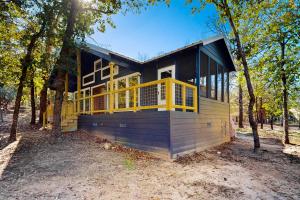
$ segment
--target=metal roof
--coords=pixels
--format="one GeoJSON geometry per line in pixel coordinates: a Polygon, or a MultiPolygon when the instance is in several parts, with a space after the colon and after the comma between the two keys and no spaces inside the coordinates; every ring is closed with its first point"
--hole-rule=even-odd
{"type": "Polygon", "coordinates": [[[89,43],[85,43],[83,49],[90,49],[95,51],[100,52],[107,55],[114,55],[125,59],[139,64],[145,64],[173,54],[175,54],[184,50],[195,47],[198,45],[200,45],[204,46],[217,41],[223,40],[225,44],[231,59],[234,68],[234,66],[233,59],[229,48],[223,36],[213,36],[215,37],[208,38],[204,40],[200,40],[191,44],[185,46],[169,52],[154,57],[146,60],[144,61],[139,61],[135,59],[123,55],[107,49],[89,43]]]}

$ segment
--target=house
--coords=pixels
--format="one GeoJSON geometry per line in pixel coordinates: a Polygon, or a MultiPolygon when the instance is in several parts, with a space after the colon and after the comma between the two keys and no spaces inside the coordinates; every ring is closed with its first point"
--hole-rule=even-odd
{"type": "Polygon", "coordinates": [[[77,52],[77,78],[73,75],[68,75],[66,83],[66,96],[70,98],[63,101],[62,128],[66,131],[81,129],[128,146],[173,158],[181,154],[203,149],[230,141],[229,128],[230,107],[229,102],[229,73],[235,70],[230,52],[223,37],[216,37],[200,41],[142,62],[94,45],[87,44],[77,52]]]}

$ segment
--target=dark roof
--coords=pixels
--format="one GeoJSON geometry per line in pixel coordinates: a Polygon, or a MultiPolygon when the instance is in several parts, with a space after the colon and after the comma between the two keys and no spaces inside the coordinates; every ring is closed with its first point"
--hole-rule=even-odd
{"type": "Polygon", "coordinates": [[[99,52],[108,56],[113,55],[127,60],[138,64],[147,64],[147,63],[155,61],[164,57],[172,55],[183,51],[189,49],[193,48],[199,45],[203,46],[216,42],[222,42],[222,43],[225,47],[227,49],[227,53],[230,58],[229,60],[230,66],[227,66],[233,71],[235,71],[235,68],[232,56],[229,48],[223,36],[216,36],[204,40],[200,40],[196,42],[177,49],[154,57],[144,61],[139,61],[135,59],[129,57],[101,47],[89,43],[85,43],[83,49],[91,52],[92,53],[94,51],[99,52]]]}

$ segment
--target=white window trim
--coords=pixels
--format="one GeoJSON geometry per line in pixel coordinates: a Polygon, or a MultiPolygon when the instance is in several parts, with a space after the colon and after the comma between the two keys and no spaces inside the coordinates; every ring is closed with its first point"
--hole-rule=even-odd
{"type": "Polygon", "coordinates": [[[101,83],[101,84],[96,85],[92,87],[91,88],[91,93],[93,97],[94,93],[93,95],[93,89],[100,86],[105,86],[105,83],[101,83]]]}
{"type": "MultiPolygon", "coordinates": [[[[86,90],[90,90],[90,97],[91,95],[91,88],[89,87],[83,89],[81,89],[80,92],[83,92],[83,96],[80,96],[80,100],[81,98],[85,98],[86,94],[85,90],[86,92],[86,90]]],[[[82,112],[84,113],[86,112],[90,112],[91,108],[91,100],[89,106],[89,110],[87,111],[85,110],[86,106],[85,108],[86,101],[85,100],[87,99],[84,99],[83,102],[83,108],[82,112]]],[[[75,94],[77,94],[77,99],[78,97],[78,91],[75,91],[74,93],[74,97],[75,99],[75,94]]],[[[81,112],[80,110],[78,111],[81,112]]],[[[80,108],[80,106],[78,107],[80,108]]],[[[80,101],[79,102],[80,104],[80,101]]]]}
{"type": "Polygon", "coordinates": [[[102,68],[102,58],[99,59],[94,62],[94,72],[100,71],[102,68]],[[101,65],[100,69],[96,69],[96,65],[100,62],[101,62],[101,65]]]}
{"type": "MultiPolygon", "coordinates": [[[[102,67],[100,71],[101,71],[101,80],[102,80],[106,79],[110,77],[110,74],[105,76],[103,76],[103,71],[109,68],[111,66],[107,65],[109,66],[102,67]]],[[[114,71],[114,75],[117,75],[119,72],[119,66],[116,66],[114,71]]]]}
{"type": "MultiPolygon", "coordinates": [[[[139,72],[135,72],[137,73],[134,73],[124,76],[118,78],[113,80],[113,81],[117,81],[123,79],[127,80],[126,81],[126,87],[129,87],[129,79],[130,77],[138,75],[138,84],[140,84],[140,78],[141,74],[139,72]]],[[[126,108],[129,108],[129,92],[127,89],[126,94],[126,108]]],[[[118,108],[118,95],[116,92],[114,98],[115,102],[115,106],[117,110],[118,108]]],[[[138,106],[140,106],[140,88],[138,88],[138,106]]],[[[109,88],[109,82],[111,81],[107,81],[107,92],[109,88]]],[[[115,84],[115,88],[113,89],[118,90],[118,84],[115,84]]],[[[108,98],[110,97],[108,97],[107,100],[109,100],[108,98]]]]}
{"type": "Polygon", "coordinates": [[[85,86],[91,84],[95,82],[95,73],[93,72],[91,73],[90,73],[82,77],[82,85],[85,86]],[[89,82],[86,83],[84,82],[85,78],[91,76],[92,75],[93,76],[93,80],[89,82]]]}

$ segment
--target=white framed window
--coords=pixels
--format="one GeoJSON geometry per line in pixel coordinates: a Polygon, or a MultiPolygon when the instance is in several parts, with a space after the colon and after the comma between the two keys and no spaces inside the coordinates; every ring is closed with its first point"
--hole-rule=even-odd
{"type": "Polygon", "coordinates": [[[85,86],[91,84],[95,82],[95,73],[93,72],[91,73],[86,75],[82,77],[82,85],[85,86]]]}
{"type": "MultiPolygon", "coordinates": [[[[110,66],[108,65],[109,66],[102,67],[101,70],[101,80],[102,80],[106,79],[110,77],[110,66]]],[[[117,66],[115,66],[114,71],[114,75],[117,75],[119,72],[119,67],[117,66]]]]}
{"type": "Polygon", "coordinates": [[[101,58],[97,60],[94,62],[94,72],[100,71],[102,68],[102,59],[101,58]]]}
{"type": "MultiPolygon", "coordinates": [[[[137,72],[137,73],[130,74],[126,76],[121,77],[116,79],[114,79],[114,90],[116,90],[130,87],[136,85],[140,84],[140,73],[137,72]]],[[[126,108],[133,107],[133,91],[128,91],[127,89],[127,91],[116,93],[115,92],[114,99],[115,107],[116,109],[121,108],[126,108]]],[[[141,105],[140,104],[140,89],[138,89],[137,92],[137,106],[141,105]]],[[[110,81],[108,81],[107,84],[107,91],[109,91],[110,83],[110,81]]],[[[109,101],[109,98],[106,100],[109,101]]]]}
{"type": "MultiPolygon", "coordinates": [[[[91,108],[90,102],[90,98],[84,99],[81,98],[83,98],[90,97],[91,93],[91,91],[89,87],[87,88],[79,90],[81,91],[80,97],[81,101],[80,99],[80,112],[84,112],[82,113],[89,112],[90,110],[90,106],[91,108]]],[[[75,92],[74,93],[74,97],[75,101],[77,101],[78,95],[78,91],[77,91],[75,92]]],[[[77,106],[75,107],[76,111],[77,111],[77,106]]]]}

